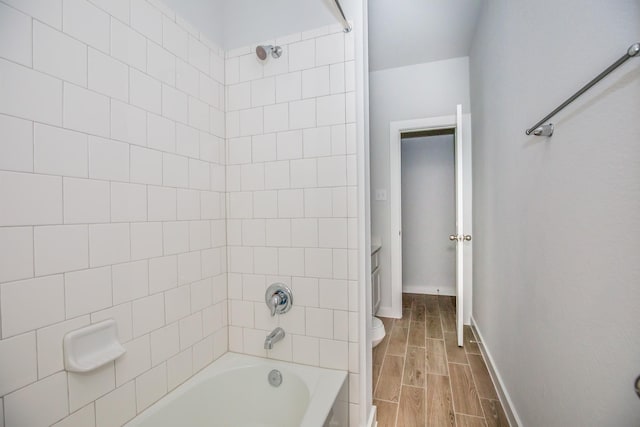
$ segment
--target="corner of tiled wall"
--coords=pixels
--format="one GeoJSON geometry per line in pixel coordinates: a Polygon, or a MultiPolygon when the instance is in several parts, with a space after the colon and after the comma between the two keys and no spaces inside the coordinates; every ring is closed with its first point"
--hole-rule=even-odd
{"type": "Polygon", "coordinates": [[[0,303],[0,426],[121,425],[228,350],[227,322],[224,52],[157,0],[57,0],[39,1],[1,0],[0,5],[0,303]],[[87,375],[63,371],[62,337],[66,332],[109,317],[117,320],[119,337],[128,352],[123,357],[87,375]]]}

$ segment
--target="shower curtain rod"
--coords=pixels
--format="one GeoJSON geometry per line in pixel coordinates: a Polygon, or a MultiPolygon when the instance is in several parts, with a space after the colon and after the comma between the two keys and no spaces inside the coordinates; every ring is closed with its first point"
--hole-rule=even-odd
{"type": "Polygon", "coordinates": [[[638,56],[640,49],[640,41],[630,46],[625,54],[579,90],[550,113],[530,128],[525,131],[526,135],[530,135],[532,133],[537,136],[552,136],[554,128],[552,124],[542,125],[560,111],[605,77],[614,70],[632,57],[638,56]]]}
{"type": "Polygon", "coordinates": [[[334,0],[342,19],[345,33],[348,33],[352,31],[352,27],[346,18],[340,3],[339,0],[334,0]]]}

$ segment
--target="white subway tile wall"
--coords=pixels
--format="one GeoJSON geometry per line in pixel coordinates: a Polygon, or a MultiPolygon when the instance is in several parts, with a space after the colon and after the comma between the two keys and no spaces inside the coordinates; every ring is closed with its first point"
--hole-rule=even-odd
{"type": "MultiPolygon", "coordinates": [[[[0,11],[0,139],[0,426],[120,426],[229,350],[329,368],[350,370],[350,384],[358,384],[358,273],[353,38],[334,25],[278,38],[283,56],[260,63],[251,46],[224,52],[158,0],[1,0],[0,11]],[[127,354],[88,376],[64,371],[61,341],[66,332],[113,317],[127,354]],[[294,289],[294,309],[273,319],[264,303],[265,287],[279,280],[294,289]],[[265,335],[278,325],[286,329],[286,338],[267,352],[263,347],[265,335]]],[[[352,406],[357,405],[357,393],[350,393],[352,406]]]]}
{"type": "Polygon", "coordinates": [[[228,350],[226,268],[225,209],[225,165],[224,52],[195,33],[159,4],[141,0],[98,0],[12,1],[0,2],[0,72],[4,78],[0,91],[0,398],[0,426],[120,426],[228,350]],[[66,332],[109,318],[114,318],[127,355],[88,375],[69,374],[63,369],[62,339],[66,332]]]}
{"type": "MultiPolygon", "coordinates": [[[[337,25],[281,38],[284,55],[279,59],[270,58],[264,63],[258,62],[250,47],[228,52],[225,66],[227,82],[227,192],[228,202],[227,239],[229,262],[228,288],[229,304],[229,346],[232,351],[330,368],[350,370],[350,384],[356,384],[360,369],[358,365],[358,273],[356,268],[357,250],[357,227],[356,191],[355,172],[355,115],[346,113],[355,109],[354,85],[345,83],[355,81],[353,57],[346,58],[345,52],[353,52],[353,38],[346,36],[337,25]],[[293,288],[294,306],[290,312],[272,318],[264,302],[264,293],[270,284],[279,281],[293,288]],[[271,350],[263,350],[264,337],[276,326],[282,326],[288,335],[271,350]]],[[[352,393],[351,404],[357,404],[358,394],[352,393]]]]}

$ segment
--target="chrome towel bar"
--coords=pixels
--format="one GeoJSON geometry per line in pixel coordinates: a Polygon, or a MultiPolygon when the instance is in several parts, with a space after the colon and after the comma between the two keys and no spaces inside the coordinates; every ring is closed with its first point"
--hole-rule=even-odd
{"type": "Polygon", "coordinates": [[[543,126],[543,124],[585,92],[622,64],[632,57],[637,56],[640,52],[640,42],[633,44],[627,49],[626,53],[592,80],[585,85],[550,113],[530,128],[525,131],[526,135],[533,134],[537,136],[551,136],[553,133],[553,124],[550,123],[543,126]]]}

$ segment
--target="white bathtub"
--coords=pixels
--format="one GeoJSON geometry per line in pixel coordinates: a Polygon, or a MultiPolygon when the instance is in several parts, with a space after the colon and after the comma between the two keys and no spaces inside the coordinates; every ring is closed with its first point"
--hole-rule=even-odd
{"type": "Polygon", "coordinates": [[[133,419],[124,427],[322,427],[347,427],[348,398],[346,372],[294,364],[233,353],[227,353],[133,419]],[[282,373],[282,384],[276,388],[268,383],[268,374],[274,368],[282,373]]]}

